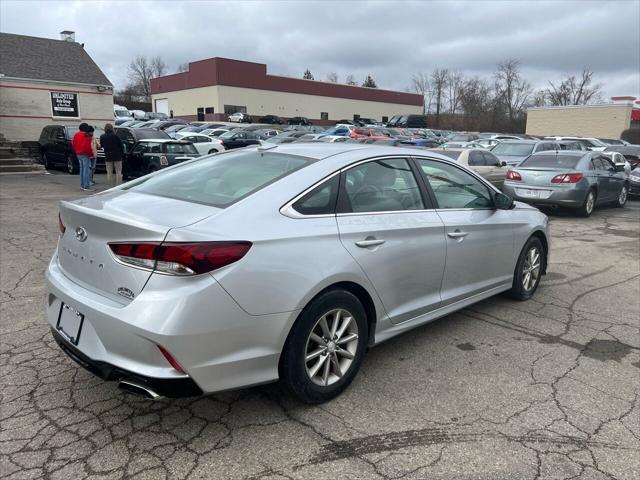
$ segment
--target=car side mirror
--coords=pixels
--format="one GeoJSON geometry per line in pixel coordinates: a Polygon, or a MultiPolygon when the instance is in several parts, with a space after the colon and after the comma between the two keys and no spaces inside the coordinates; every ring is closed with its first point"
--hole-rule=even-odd
{"type": "Polygon", "coordinates": [[[500,166],[505,167],[507,166],[507,162],[505,161],[501,161],[500,164],[500,166]]]}
{"type": "Polygon", "coordinates": [[[616,164],[615,167],[615,171],[618,172],[624,172],[625,168],[625,165],[623,164],[616,164]]]}
{"type": "Polygon", "coordinates": [[[494,197],[494,205],[496,209],[505,210],[509,210],[513,208],[514,204],[514,200],[509,196],[501,192],[497,192],[494,197]]]}

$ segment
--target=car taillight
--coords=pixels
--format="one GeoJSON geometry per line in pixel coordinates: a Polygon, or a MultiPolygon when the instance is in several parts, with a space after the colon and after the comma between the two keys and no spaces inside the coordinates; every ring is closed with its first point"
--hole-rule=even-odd
{"type": "Polygon", "coordinates": [[[578,183],[583,177],[583,173],[569,173],[565,174],[561,174],[557,175],[552,178],[551,183],[558,184],[569,184],[578,183]]]}
{"type": "Polygon", "coordinates": [[[109,247],[120,262],[129,265],[172,275],[195,275],[209,272],[238,261],[247,253],[252,244],[244,241],[234,241],[228,242],[223,241],[219,242],[195,242],[191,243],[171,242],[147,242],[109,243],[109,247]]]}
{"type": "Polygon", "coordinates": [[[185,370],[166,349],[159,345],[157,345],[158,348],[162,354],[174,369],[181,373],[186,374],[185,370]]]}
{"type": "Polygon", "coordinates": [[[66,228],[62,220],[61,215],[59,212],[59,218],[58,216],[59,224],[59,230],[61,235],[64,235],[66,228]]]}
{"type": "Polygon", "coordinates": [[[167,157],[165,155],[161,155],[160,158],[160,165],[164,166],[168,166],[169,164],[167,157]]]}
{"type": "Polygon", "coordinates": [[[506,174],[506,179],[516,181],[521,181],[522,179],[521,175],[516,171],[512,170],[508,170],[506,174]]]}

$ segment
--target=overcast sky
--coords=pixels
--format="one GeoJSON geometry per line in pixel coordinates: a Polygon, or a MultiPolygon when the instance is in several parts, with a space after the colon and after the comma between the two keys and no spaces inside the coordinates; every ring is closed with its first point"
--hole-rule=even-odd
{"type": "Polygon", "coordinates": [[[317,80],[325,80],[328,73],[337,72],[341,82],[351,73],[361,82],[370,73],[381,88],[403,90],[410,85],[412,75],[420,71],[428,72],[437,67],[459,70],[469,75],[490,75],[498,61],[511,57],[520,59],[525,77],[536,87],[545,87],[547,80],[556,81],[568,73],[577,73],[586,65],[594,71],[596,81],[604,83],[604,95],[640,95],[640,0],[540,2],[528,1],[421,2],[349,1],[324,2],[282,1],[239,2],[181,1],[51,1],[1,0],[0,5],[0,29],[4,32],[55,38],[61,30],[74,30],[76,36],[118,89],[125,85],[128,62],[136,55],[161,56],[173,73],[179,64],[217,56],[266,63],[268,73],[300,77],[308,67],[317,80]]]}

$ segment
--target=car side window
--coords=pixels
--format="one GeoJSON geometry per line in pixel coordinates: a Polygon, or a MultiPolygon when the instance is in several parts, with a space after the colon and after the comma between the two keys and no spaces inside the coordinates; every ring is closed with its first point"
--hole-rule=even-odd
{"type": "Polygon", "coordinates": [[[477,151],[471,151],[470,153],[469,151],[468,164],[470,166],[482,166],[486,165],[484,157],[481,152],[477,151]]]}
{"type": "Polygon", "coordinates": [[[293,204],[293,208],[299,213],[305,215],[318,215],[331,214],[335,213],[335,208],[340,176],[335,174],[332,178],[316,187],[293,204]]]}
{"type": "Polygon", "coordinates": [[[602,157],[599,158],[603,165],[603,169],[606,170],[615,170],[615,166],[611,160],[609,158],[600,156],[602,157]]]}
{"type": "Polygon", "coordinates": [[[344,197],[343,211],[355,213],[416,210],[425,208],[417,182],[407,160],[399,158],[383,159],[370,161],[349,169],[344,176],[344,197]]]}
{"type": "Polygon", "coordinates": [[[486,165],[491,166],[501,166],[501,161],[493,154],[489,152],[482,152],[482,156],[483,155],[485,159],[486,165]]]}
{"type": "Polygon", "coordinates": [[[139,143],[133,150],[131,154],[136,155],[140,154],[141,155],[148,152],[148,145],[143,143],[139,143]]]}
{"type": "Polygon", "coordinates": [[[489,188],[478,179],[461,169],[447,163],[424,159],[417,159],[418,163],[432,189],[440,209],[454,209],[467,208],[486,209],[493,208],[493,203],[489,188]]]}

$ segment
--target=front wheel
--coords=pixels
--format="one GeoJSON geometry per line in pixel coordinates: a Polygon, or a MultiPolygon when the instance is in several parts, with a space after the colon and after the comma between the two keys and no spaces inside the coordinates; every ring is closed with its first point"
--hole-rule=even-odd
{"type": "Polygon", "coordinates": [[[525,244],[520,254],[514,273],[512,288],[507,292],[510,297],[520,300],[527,300],[533,296],[538,287],[543,270],[543,263],[546,258],[544,248],[541,241],[536,237],[531,237],[525,244]]]}
{"type": "Polygon", "coordinates": [[[279,366],[280,377],[285,386],[302,401],[309,404],[317,404],[327,401],[343,392],[350,384],[357,373],[364,356],[368,335],[368,325],[365,310],[356,296],[346,290],[330,290],[313,300],[303,311],[295,323],[285,344],[279,366]]]}
{"type": "Polygon", "coordinates": [[[627,185],[623,185],[617,200],[614,205],[619,208],[623,208],[625,205],[628,199],[628,187],[627,185]]]}

